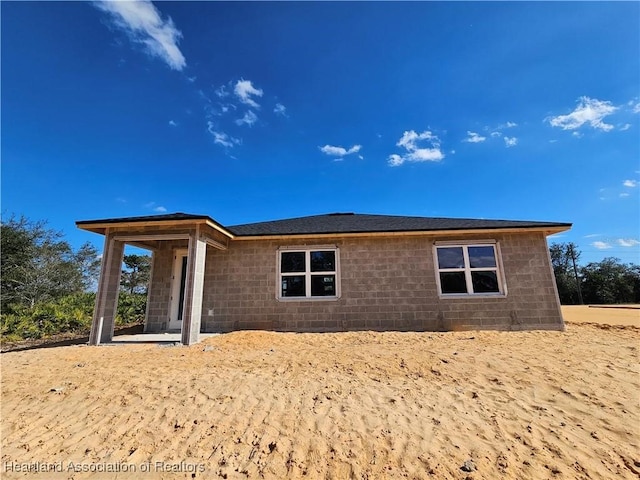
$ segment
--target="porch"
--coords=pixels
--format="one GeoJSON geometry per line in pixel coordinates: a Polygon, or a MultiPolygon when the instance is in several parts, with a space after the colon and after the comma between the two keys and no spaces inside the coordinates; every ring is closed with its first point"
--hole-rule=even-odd
{"type": "Polygon", "coordinates": [[[226,250],[233,235],[208,216],[192,215],[180,213],[170,215],[82,221],[76,223],[79,228],[104,235],[104,246],[89,344],[95,345],[113,342],[121,271],[125,245],[131,245],[152,251],[152,269],[148,293],[144,335],[157,334],[173,334],[184,346],[199,342],[202,310],[204,278],[208,248],[226,250]]]}
{"type": "MultiPolygon", "coordinates": [[[[166,332],[164,333],[145,333],[126,335],[118,335],[108,344],[111,345],[146,344],[156,344],[160,346],[168,346],[182,343],[181,333],[176,333],[166,332]]],[[[198,342],[202,341],[208,338],[219,335],[218,333],[201,333],[198,342]]]]}

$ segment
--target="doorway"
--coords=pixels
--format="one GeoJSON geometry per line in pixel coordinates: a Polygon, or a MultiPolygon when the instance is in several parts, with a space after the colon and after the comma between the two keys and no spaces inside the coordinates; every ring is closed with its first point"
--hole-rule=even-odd
{"type": "Polygon", "coordinates": [[[171,295],[170,304],[170,314],[168,330],[181,330],[184,311],[185,299],[185,293],[188,258],[186,249],[179,249],[174,251],[172,278],[171,295]]]}

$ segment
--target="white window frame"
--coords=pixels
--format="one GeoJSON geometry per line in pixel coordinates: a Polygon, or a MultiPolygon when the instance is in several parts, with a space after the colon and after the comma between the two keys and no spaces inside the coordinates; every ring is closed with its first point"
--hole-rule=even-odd
{"type": "Polygon", "coordinates": [[[473,241],[443,241],[435,242],[433,246],[433,251],[434,267],[439,298],[466,298],[489,297],[507,297],[507,285],[502,260],[499,242],[492,240],[475,240],[473,241]],[[471,268],[469,260],[468,247],[484,247],[490,246],[494,247],[494,252],[496,263],[496,267],[481,267],[471,268]],[[474,293],[471,273],[475,271],[495,271],[498,284],[498,292],[484,292],[474,293]],[[467,289],[467,293],[443,293],[441,284],[440,275],[441,272],[464,272],[467,289]],[[440,268],[438,261],[438,248],[451,248],[458,247],[463,248],[464,268],[440,268]]]}
{"type": "Polygon", "coordinates": [[[276,299],[283,302],[300,301],[336,301],[341,297],[340,262],[339,248],[335,245],[316,245],[312,246],[287,246],[279,247],[276,252],[276,299]],[[328,275],[335,275],[335,296],[311,296],[311,276],[328,275]],[[320,272],[311,272],[310,258],[311,252],[317,251],[333,251],[335,254],[335,270],[320,272]],[[282,296],[282,278],[288,276],[305,276],[306,296],[286,297],[282,296]],[[282,253],[305,253],[305,272],[299,272],[281,273],[281,263],[282,253]]]}

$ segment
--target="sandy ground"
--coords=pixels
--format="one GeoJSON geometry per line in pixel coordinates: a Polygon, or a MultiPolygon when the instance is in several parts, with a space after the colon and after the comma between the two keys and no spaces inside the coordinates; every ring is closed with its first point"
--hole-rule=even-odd
{"type": "Polygon", "coordinates": [[[575,323],[593,323],[615,325],[634,325],[640,327],[640,305],[629,305],[624,307],[606,306],[563,306],[562,309],[564,318],[566,322],[575,323]]]}
{"type": "Polygon", "coordinates": [[[286,334],[263,332],[241,332],[218,336],[192,347],[161,347],[154,345],[70,346],[1,354],[1,478],[246,478],[375,479],[379,478],[490,479],[637,479],[640,475],[640,328],[569,323],[566,332],[502,332],[286,334]]]}

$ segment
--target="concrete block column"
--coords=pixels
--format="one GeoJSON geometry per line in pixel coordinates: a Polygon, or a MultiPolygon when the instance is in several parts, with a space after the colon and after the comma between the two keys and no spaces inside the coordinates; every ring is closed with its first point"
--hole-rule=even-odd
{"type": "Polygon", "coordinates": [[[97,292],[91,331],[89,342],[92,345],[97,345],[101,343],[110,342],[113,338],[114,331],[122,264],[125,246],[124,242],[114,240],[112,234],[105,233],[105,241],[101,265],[101,269],[97,292]]]}
{"type": "Polygon", "coordinates": [[[185,290],[185,302],[183,314],[181,343],[185,345],[190,345],[198,342],[201,322],[206,253],[206,242],[201,236],[199,226],[194,233],[189,236],[188,259],[185,290]]]}

